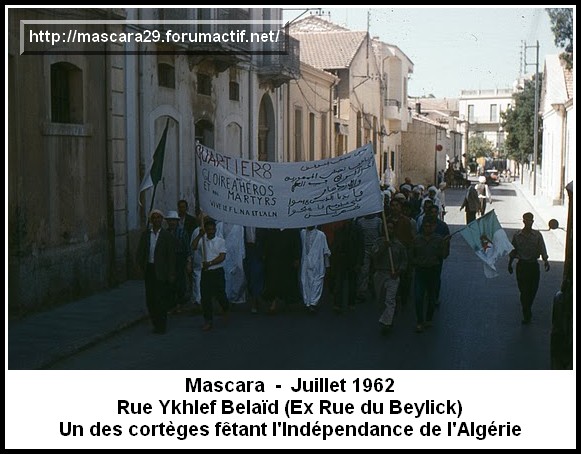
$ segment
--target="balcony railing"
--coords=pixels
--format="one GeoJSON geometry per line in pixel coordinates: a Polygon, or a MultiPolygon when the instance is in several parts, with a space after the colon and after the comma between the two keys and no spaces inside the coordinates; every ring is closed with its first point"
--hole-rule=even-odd
{"type": "Polygon", "coordinates": [[[278,41],[267,41],[262,48],[262,54],[259,60],[257,72],[262,82],[271,81],[276,87],[293,79],[298,79],[300,76],[300,42],[281,30],[278,41]]]}
{"type": "Polygon", "coordinates": [[[384,107],[385,105],[384,112],[385,118],[389,120],[401,120],[401,101],[394,99],[384,99],[384,107]]]}

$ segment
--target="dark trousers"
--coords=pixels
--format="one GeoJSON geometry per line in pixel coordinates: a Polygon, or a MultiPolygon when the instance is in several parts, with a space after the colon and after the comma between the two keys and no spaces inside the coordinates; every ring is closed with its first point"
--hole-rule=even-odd
{"type": "Polygon", "coordinates": [[[408,304],[407,303],[411,293],[413,278],[413,271],[412,267],[408,265],[405,269],[401,270],[399,284],[398,286],[396,299],[402,305],[408,304]]]}
{"type": "Polygon", "coordinates": [[[244,260],[244,268],[249,294],[252,298],[258,298],[262,295],[264,288],[264,265],[262,255],[262,250],[258,248],[252,243],[246,243],[246,256],[244,260]]]}
{"type": "Polygon", "coordinates": [[[417,267],[415,270],[415,285],[414,289],[415,293],[416,318],[418,324],[422,324],[424,321],[424,299],[427,299],[427,306],[425,320],[427,321],[431,321],[433,316],[436,298],[436,293],[438,286],[438,282],[440,278],[440,270],[439,266],[434,266],[430,267],[417,267]]]}
{"type": "Polygon", "coordinates": [[[439,265],[437,267],[437,275],[438,277],[436,282],[435,297],[435,301],[438,302],[440,294],[441,286],[441,276],[443,265],[443,261],[441,261],[439,265]]]}
{"type": "Polygon", "coordinates": [[[345,309],[348,306],[354,306],[355,304],[357,293],[357,273],[353,270],[345,266],[338,265],[333,271],[332,277],[333,275],[332,289],[334,301],[334,306],[341,309],[345,309]]]}
{"type": "Polygon", "coordinates": [[[215,297],[225,313],[229,312],[229,302],[226,296],[225,287],[225,277],[223,268],[219,268],[214,270],[202,270],[201,279],[201,300],[203,314],[205,321],[211,323],[213,319],[213,300],[215,297]]]}
{"type": "Polygon", "coordinates": [[[483,199],[480,199],[480,215],[482,216],[484,215],[486,210],[487,201],[485,198],[481,198],[483,199]]]}
{"type": "Polygon", "coordinates": [[[468,224],[476,219],[476,212],[474,211],[468,211],[467,209],[466,214],[466,224],[468,224]]]}
{"type": "Polygon", "coordinates": [[[539,286],[540,276],[540,268],[537,261],[531,262],[518,261],[516,268],[516,276],[519,290],[523,316],[525,320],[530,320],[532,313],[531,308],[539,286]]]}
{"type": "Polygon", "coordinates": [[[156,279],[155,264],[147,264],[145,276],[146,303],[149,315],[155,331],[158,332],[165,332],[167,323],[167,308],[166,299],[170,297],[171,293],[171,287],[169,283],[156,279]]]}

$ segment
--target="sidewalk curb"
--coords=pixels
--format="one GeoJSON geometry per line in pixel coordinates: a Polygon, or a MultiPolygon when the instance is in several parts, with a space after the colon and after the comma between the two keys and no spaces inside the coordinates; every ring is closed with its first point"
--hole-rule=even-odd
{"type": "MultiPolygon", "coordinates": [[[[549,221],[554,217],[551,215],[547,215],[547,213],[544,209],[543,202],[540,198],[536,199],[531,195],[529,191],[522,188],[521,183],[513,182],[513,186],[519,194],[521,196],[526,199],[531,206],[535,214],[548,226],[549,221]]],[[[552,230],[548,229],[538,229],[544,233],[550,233],[559,243],[563,249],[565,248],[566,238],[566,232],[560,229],[565,225],[566,226],[567,209],[566,208],[566,204],[560,207],[562,207],[564,218],[559,222],[560,226],[559,229],[552,230]]],[[[553,208],[561,209],[558,205],[553,208]]]]}
{"type": "Polygon", "coordinates": [[[147,314],[143,314],[142,316],[130,321],[121,323],[107,331],[90,337],[85,339],[81,339],[77,342],[64,346],[53,353],[49,353],[49,356],[45,359],[37,362],[39,363],[37,367],[33,367],[30,369],[45,369],[50,367],[56,363],[67,358],[92,347],[98,343],[110,337],[147,319],[147,314]]]}

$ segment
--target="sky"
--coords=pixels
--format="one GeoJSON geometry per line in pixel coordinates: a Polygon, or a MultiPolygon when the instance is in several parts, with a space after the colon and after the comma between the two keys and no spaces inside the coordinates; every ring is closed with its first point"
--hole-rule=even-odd
{"type": "MultiPolygon", "coordinates": [[[[510,88],[521,73],[535,73],[536,41],[539,40],[539,72],[543,71],[544,55],[559,54],[563,50],[555,46],[549,17],[544,8],[537,5],[533,7],[520,6],[512,7],[441,7],[437,8],[417,7],[372,7],[320,8],[331,21],[354,30],[366,30],[369,16],[369,29],[371,36],[377,36],[380,40],[398,46],[415,65],[409,81],[409,96],[416,97],[433,95],[438,98],[458,98],[461,90],[481,89],[510,88]],[[524,41],[526,45],[526,71],[522,54],[524,41]]],[[[284,10],[283,20],[288,21],[302,14],[304,10],[284,10]]],[[[306,17],[315,10],[305,12],[301,18],[306,17]]]]}

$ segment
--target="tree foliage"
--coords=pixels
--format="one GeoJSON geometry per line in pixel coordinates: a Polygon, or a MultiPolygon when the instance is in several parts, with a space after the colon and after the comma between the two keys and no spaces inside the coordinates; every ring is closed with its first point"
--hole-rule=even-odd
{"type": "Polygon", "coordinates": [[[564,49],[565,53],[561,54],[561,56],[567,63],[567,68],[572,70],[573,64],[573,8],[547,8],[546,10],[551,21],[551,30],[554,35],[554,42],[556,46],[564,49]]]}
{"type": "MultiPolygon", "coordinates": [[[[506,138],[504,144],[504,150],[508,158],[520,163],[529,161],[528,157],[534,153],[534,126],[535,104],[535,80],[526,80],[523,90],[513,95],[513,105],[504,112],[501,113],[501,124],[506,134],[506,138]]],[[[538,162],[540,162],[542,146],[541,145],[542,134],[540,134],[542,120],[539,115],[538,145],[538,162]]],[[[538,87],[540,92],[542,84],[542,74],[538,74],[539,78],[539,82],[538,87]]]]}
{"type": "Polygon", "coordinates": [[[468,154],[469,158],[491,157],[494,150],[494,144],[482,135],[477,134],[470,137],[468,143],[468,154]]]}

